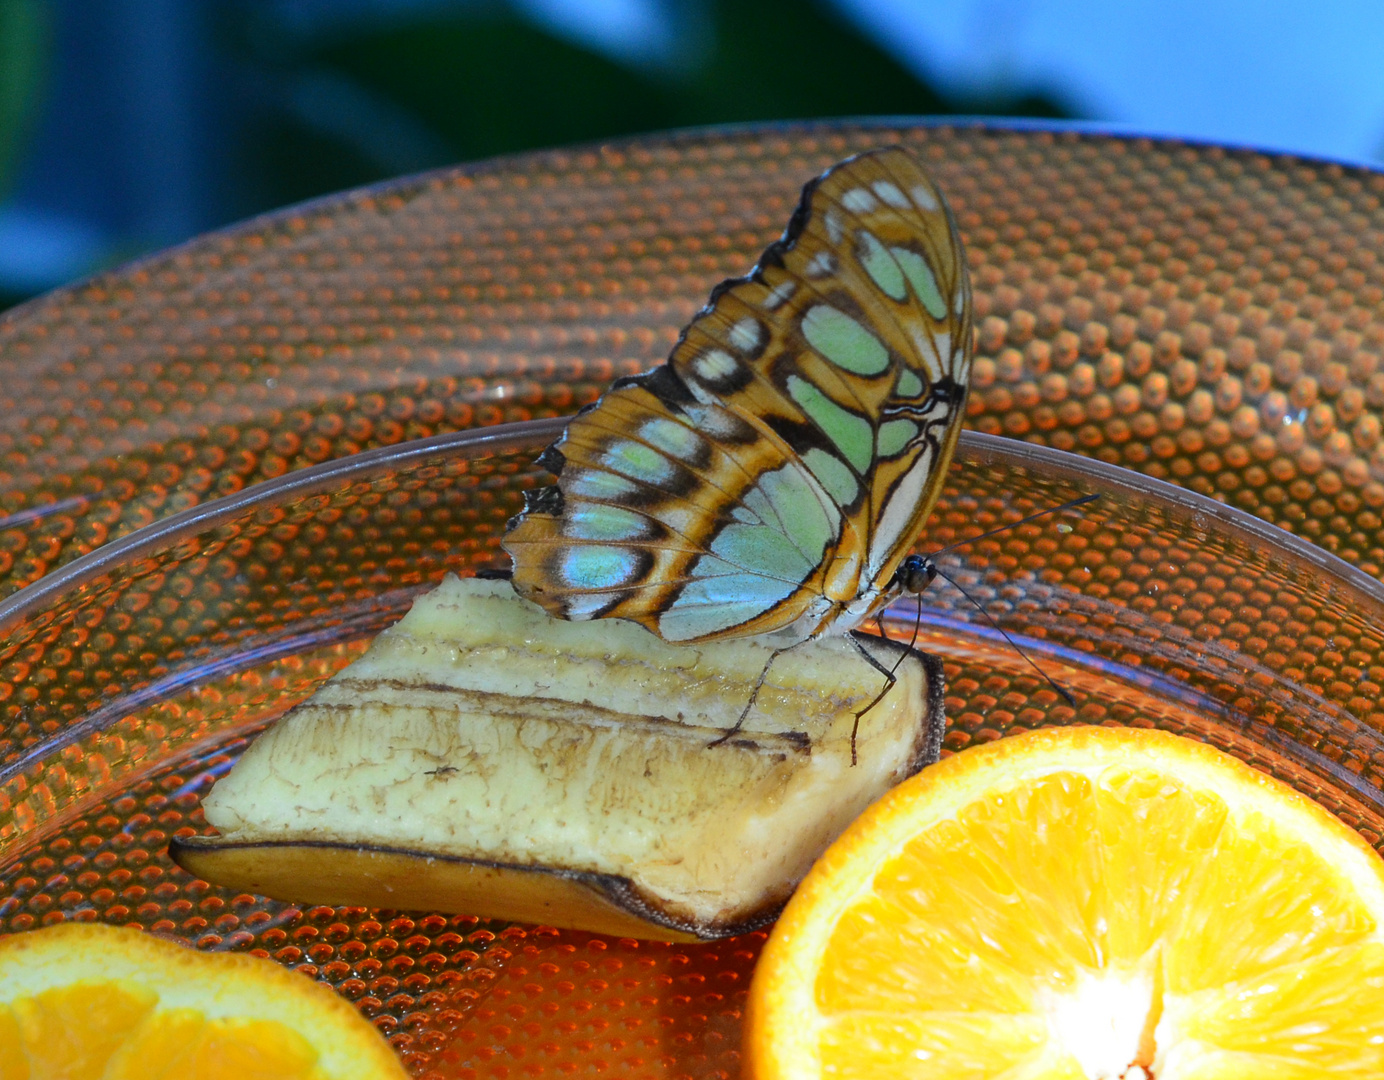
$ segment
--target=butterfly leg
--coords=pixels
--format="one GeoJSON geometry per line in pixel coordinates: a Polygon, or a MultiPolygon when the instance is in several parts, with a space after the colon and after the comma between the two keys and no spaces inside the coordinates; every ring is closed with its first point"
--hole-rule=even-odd
{"type": "Polygon", "coordinates": [[[859,641],[853,633],[846,636],[858,653],[864,658],[866,662],[885,677],[886,683],[879,693],[862,709],[856,713],[851,735],[851,766],[857,765],[857,754],[856,741],[860,719],[882,701],[898,680],[894,671],[881,664],[859,641]]]}
{"type": "Polygon", "coordinates": [[[787,649],[775,649],[766,662],[754,686],[750,696],[744,708],[733,726],[725,731],[722,735],[708,744],[708,749],[722,744],[740,731],[745,720],[755,703],[772,664],[787,649]]]}

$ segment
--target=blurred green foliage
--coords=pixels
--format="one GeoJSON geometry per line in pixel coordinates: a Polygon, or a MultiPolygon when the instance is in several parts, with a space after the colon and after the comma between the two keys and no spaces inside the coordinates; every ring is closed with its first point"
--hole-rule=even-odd
{"type": "Polygon", "coordinates": [[[267,20],[239,30],[235,48],[262,75],[261,84],[279,87],[250,132],[248,165],[254,171],[255,210],[417,169],[511,152],[671,128],[730,122],[821,117],[989,112],[1033,116],[1067,116],[1058,103],[1039,97],[982,103],[949,100],[856,29],[830,5],[812,0],[706,0],[701,7],[683,6],[674,54],[658,64],[623,64],[556,36],[504,6],[462,7],[405,20],[360,21],[298,35],[267,20]]]}
{"type": "MultiPolygon", "coordinates": [[[[0,202],[8,194],[16,173],[19,159],[37,111],[37,102],[47,64],[49,39],[45,5],[39,0],[0,0],[0,202]]],[[[0,312],[23,299],[26,294],[11,292],[0,284],[0,312]]]]}
{"type": "Polygon", "coordinates": [[[40,0],[0,0],[0,199],[4,196],[12,182],[17,159],[34,113],[47,51],[46,18],[40,0]]]}

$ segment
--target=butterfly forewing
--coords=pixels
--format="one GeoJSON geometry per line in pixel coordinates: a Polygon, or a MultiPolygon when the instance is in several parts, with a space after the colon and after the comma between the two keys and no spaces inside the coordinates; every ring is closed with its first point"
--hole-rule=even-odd
{"type": "Polygon", "coordinates": [[[672,642],[775,633],[783,643],[852,628],[884,603],[896,568],[930,511],[958,434],[971,353],[970,291],[959,239],[941,195],[909,152],[895,147],[849,159],[809,184],[787,230],[746,278],[724,282],[685,331],[666,366],[617,384],[595,406],[576,416],[545,462],[560,474],[558,487],[537,492],[506,534],[517,590],[561,618],[617,616],[636,620],[672,642]]]}

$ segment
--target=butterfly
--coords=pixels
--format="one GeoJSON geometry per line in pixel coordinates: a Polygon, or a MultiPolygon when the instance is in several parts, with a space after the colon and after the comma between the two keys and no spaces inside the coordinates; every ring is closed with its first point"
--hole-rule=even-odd
{"type": "Polygon", "coordinates": [[[846,159],[808,183],[782,237],[770,245],[747,276],[722,282],[684,331],[665,365],[615,382],[603,397],[577,414],[538,463],[558,476],[558,486],[532,490],[504,536],[516,592],[564,620],[620,617],[637,622],[669,642],[687,644],[762,634],[779,651],[809,639],[846,633],[872,617],[903,591],[920,591],[930,579],[925,559],[905,558],[938,495],[959,434],[972,356],[971,289],[957,226],[940,192],[911,151],[893,146],[846,159]]]}

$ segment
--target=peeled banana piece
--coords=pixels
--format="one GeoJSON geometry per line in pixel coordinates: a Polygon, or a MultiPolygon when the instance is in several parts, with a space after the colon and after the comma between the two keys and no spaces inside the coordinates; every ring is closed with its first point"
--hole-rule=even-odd
{"type": "Polygon", "coordinates": [[[900,644],[862,635],[857,640],[899,681],[860,721],[855,766],[850,763],[854,718],[884,687],[883,676],[843,638],[808,643],[777,655],[740,731],[719,742],[742,712],[773,649],[751,638],[687,647],[669,645],[633,623],[615,619],[566,623],[517,597],[507,581],[447,578],[351,665],[265,732],[203,800],[206,819],[221,835],[174,841],[170,853],[184,869],[221,885],[301,903],[459,912],[630,936],[686,941],[738,934],[772,919],[811,863],[867,804],[938,756],[944,723],[940,662],[900,644]]]}

